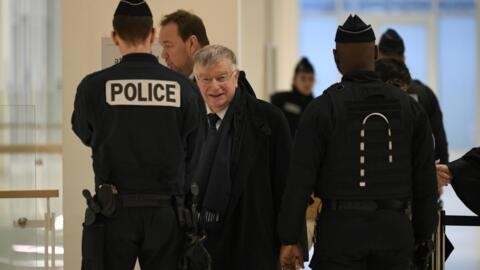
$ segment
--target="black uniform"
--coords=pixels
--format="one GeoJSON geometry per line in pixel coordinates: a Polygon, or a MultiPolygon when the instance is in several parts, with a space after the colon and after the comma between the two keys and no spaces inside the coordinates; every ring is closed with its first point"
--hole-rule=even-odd
{"type": "Polygon", "coordinates": [[[312,269],[407,269],[415,242],[425,241],[431,237],[436,225],[436,203],[437,197],[433,150],[433,143],[427,117],[418,104],[397,88],[382,82],[374,72],[360,71],[345,75],[340,83],[332,86],[310,103],[301,119],[297,130],[292,159],[286,186],[279,219],[278,228],[282,244],[294,244],[302,229],[306,204],[312,191],[322,199],[323,208],[317,220],[315,249],[311,264],[312,269]],[[408,203],[412,204],[412,222],[405,213],[408,203]]]}
{"type": "Polygon", "coordinates": [[[198,158],[198,139],[199,125],[198,96],[193,83],[183,76],[161,65],[153,55],[140,53],[124,55],[121,62],[109,68],[87,75],[78,86],[72,118],[72,128],[85,145],[91,147],[96,186],[112,183],[117,188],[123,205],[112,218],[101,217],[105,233],[105,269],[133,269],[137,256],[143,269],[176,269],[183,241],[183,231],[179,226],[171,199],[172,195],[182,194],[198,158]]]}
{"type": "Polygon", "coordinates": [[[458,196],[467,207],[475,213],[480,216],[480,197],[478,196],[480,189],[480,148],[477,147],[472,149],[462,157],[448,164],[448,167],[453,176],[452,182],[452,186],[458,196]]]}
{"type": "Polygon", "coordinates": [[[286,117],[289,124],[291,134],[292,138],[294,137],[300,118],[303,112],[309,103],[313,99],[313,95],[306,96],[301,93],[294,87],[291,92],[282,92],[276,93],[271,96],[271,103],[280,108],[286,117]]]}
{"type": "Polygon", "coordinates": [[[418,80],[412,80],[411,84],[407,92],[415,99],[419,102],[424,109],[429,119],[431,127],[435,142],[435,159],[440,159],[440,163],[444,163],[448,162],[449,155],[448,152],[448,145],[445,130],[443,124],[443,119],[442,112],[439,105],[437,98],[432,90],[427,86],[418,80]]]}
{"type": "MultiPolygon", "coordinates": [[[[433,91],[427,86],[418,80],[412,80],[411,85],[407,92],[422,105],[429,119],[435,141],[435,158],[440,160],[443,163],[448,162],[448,147],[445,132],[443,125],[442,114],[438,101],[433,91]]],[[[405,47],[402,37],[394,29],[389,28],[382,35],[378,45],[379,50],[385,57],[392,57],[396,59],[404,59],[405,47]]]]}

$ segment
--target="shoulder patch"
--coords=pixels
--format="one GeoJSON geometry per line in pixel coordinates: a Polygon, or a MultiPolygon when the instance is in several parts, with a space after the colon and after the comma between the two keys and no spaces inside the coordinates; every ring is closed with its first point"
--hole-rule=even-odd
{"type": "Polygon", "coordinates": [[[180,96],[181,88],[177,81],[153,80],[141,79],[142,80],[129,79],[125,80],[111,80],[107,81],[105,86],[106,102],[110,105],[125,105],[148,106],[157,106],[180,107],[181,94],[180,96]]]}
{"type": "Polygon", "coordinates": [[[290,112],[290,113],[299,115],[302,111],[301,107],[298,105],[294,103],[289,102],[285,102],[284,106],[283,104],[283,108],[286,112],[290,112]]]}
{"type": "Polygon", "coordinates": [[[419,102],[419,98],[417,93],[409,93],[409,94],[415,101],[419,102]]]}

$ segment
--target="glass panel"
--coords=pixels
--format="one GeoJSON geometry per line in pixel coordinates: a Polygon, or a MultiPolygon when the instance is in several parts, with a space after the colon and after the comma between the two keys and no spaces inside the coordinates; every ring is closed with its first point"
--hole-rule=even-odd
{"type": "MultiPolygon", "coordinates": [[[[62,184],[61,129],[62,125],[61,58],[60,17],[61,11],[60,0],[0,0],[0,104],[6,104],[0,108],[0,190],[61,189],[62,184]]],[[[19,228],[12,225],[18,218],[25,217],[29,220],[43,220],[47,208],[46,199],[0,199],[0,269],[35,269],[44,267],[44,228],[19,228]]],[[[50,207],[57,217],[57,228],[62,229],[62,203],[60,198],[53,198],[50,207]]],[[[58,231],[56,240],[57,268],[62,266],[62,246],[61,231],[58,231]]]]}
{"type": "Polygon", "coordinates": [[[442,16],[438,24],[439,30],[439,80],[441,99],[440,99],[444,114],[444,121],[449,142],[449,149],[469,149],[475,145],[476,111],[476,78],[478,74],[478,69],[476,61],[477,44],[476,41],[476,22],[474,17],[442,16]]]}
{"type": "MultiPolygon", "coordinates": [[[[35,131],[28,127],[29,123],[35,122],[35,114],[33,106],[20,106],[0,106],[0,114],[2,118],[0,143],[3,147],[0,153],[0,189],[5,190],[15,190],[34,189],[36,185],[35,178],[35,154],[21,152],[17,153],[12,153],[15,147],[19,147],[27,145],[33,145],[35,142],[35,131]]],[[[38,238],[36,230],[24,229],[13,226],[13,222],[22,217],[26,217],[29,219],[38,219],[38,214],[36,200],[28,199],[0,199],[0,235],[2,240],[0,246],[0,268],[8,270],[12,269],[31,269],[37,265],[38,254],[29,252],[18,252],[17,247],[22,246],[37,246],[42,238],[38,238]]]]}
{"type": "Polygon", "coordinates": [[[299,51],[300,55],[308,57],[314,66],[316,76],[316,80],[314,88],[314,95],[318,96],[331,85],[339,80],[339,76],[333,57],[332,51],[335,46],[334,38],[338,23],[336,17],[332,16],[325,16],[312,16],[304,17],[300,22],[300,34],[299,51]]]}
{"type": "Polygon", "coordinates": [[[335,1],[333,0],[301,0],[300,3],[300,7],[301,11],[314,12],[333,12],[335,9],[335,1]]]}
{"type": "Polygon", "coordinates": [[[400,12],[412,11],[415,12],[426,12],[432,10],[432,5],[431,0],[344,0],[344,7],[345,11],[350,12],[393,12],[397,11],[400,12]]]}
{"type": "Polygon", "coordinates": [[[439,2],[441,12],[442,11],[474,11],[475,9],[475,0],[440,0],[439,2]]]}

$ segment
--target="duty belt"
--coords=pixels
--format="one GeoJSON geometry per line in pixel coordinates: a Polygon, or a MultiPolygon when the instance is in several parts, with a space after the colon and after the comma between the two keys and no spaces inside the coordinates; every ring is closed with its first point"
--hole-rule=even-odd
{"type": "Polygon", "coordinates": [[[326,200],[322,200],[322,210],[358,210],[365,211],[388,210],[397,211],[401,212],[407,210],[409,206],[408,201],[404,200],[344,200],[328,199],[326,200]]]}
{"type": "Polygon", "coordinates": [[[124,195],[120,195],[123,207],[173,207],[173,201],[172,196],[168,195],[148,194],[128,194],[124,195]]]}

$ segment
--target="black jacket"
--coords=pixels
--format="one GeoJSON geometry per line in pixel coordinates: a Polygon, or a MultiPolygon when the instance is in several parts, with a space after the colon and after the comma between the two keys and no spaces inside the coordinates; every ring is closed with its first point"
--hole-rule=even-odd
{"type": "Polygon", "coordinates": [[[472,149],[462,157],[452,162],[447,165],[453,176],[451,184],[460,199],[471,211],[480,216],[480,198],[479,194],[480,190],[480,148],[477,147],[472,149]]]}
{"type": "Polygon", "coordinates": [[[271,103],[278,107],[284,114],[287,120],[289,125],[292,138],[294,138],[295,132],[297,128],[300,118],[303,112],[307,106],[313,98],[313,95],[306,96],[302,94],[294,87],[293,87],[292,91],[286,92],[282,92],[276,93],[271,96],[271,103]]]}
{"type": "Polygon", "coordinates": [[[412,97],[418,101],[425,111],[429,119],[431,127],[435,142],[435,158],[440,160],[441,163],[447,163],[449,157],[448,148],[448,144],[444,127],[443,122],[443,117],[438,100],[433,91],[427,86],[418,80],[412,80],[410,87],[407,91],[412,97]]]}
{"type": "Polygon", "coordinates": [[[257,99],[242,72],[239,79],[239,86],[236,91],[243,91],[240,102],[234,106],[230,106],[228,110],[233,110],[233,129],[231,167],[231,176],[232,184],[230,200],[225,217],[224,226],[215,250],[211,250],[214,270],[230,269],[235,270],[254,269],[252,270],[278,269],[279,240],[275,225],[283,192],[284,186],[291,149],[291,140],[286,120],[280,110],[267,102],[257,99]]]}
{"type": "MultiPolygon", "coordinates": [[[[310,195],[314,190],[317,195],[323,193],[319,189],[321,181],[335,181],[335,179],[323,179],[319,177],[323,168],[325,153],[329,149],[337,119],[329,95],[324,92],[321,96],[313,100],[306,109],[297,129],[287,181],[283,200],[278,225],[281,242],[285,244],[295,243],[299,236],[304,218],[306,205],[310,195]]],[[[412,222],[416,240],[420,242],[430,238],[436,226],[437,193],[432,136],[427,117],[417,103],[405,95],[395,95],[400,98],[407,99],[410,106],[401,108],[403,112],[407,112],[411,117],[412,122],[407,124],[411,129],[403,140],[409,140],[412,171],[411,176],[411,198],[413,206],[413,218],[412,222]]],[[[368,84],[380,86],[384,85],[374,72],[362,71],[343,76],[342,82],[347,80],[360,85],[368,84]]],[[[386,91],[402,91],[395,88],[385,86],[386,91]]],[[[357,184],[357,179],[352,179],[353,184],[357,184]]],[[[362,91],[361,88],[350,91],[362,91]]]]}
{"type": "Polygon", "coordinates": [[[192,82],[180,74],[165,67],[151,54],[136,53],[125,55],[119,63],[103,70],[87,75],[78,86],[74,104],[74,110],[71,121],[73,130],[83,143],[91,148],[96,184],[109,183],[116,185],[120,193],[154,193],[175,194],[180,193],[191,177],[199,154],[200,146],[198,133],[200,132],[198,98],[198,90],[192,82]],[[123,100],[126,104],[114,103],[123,100]],[[136,101],[140,104],[131,104],[136,101]]]}

